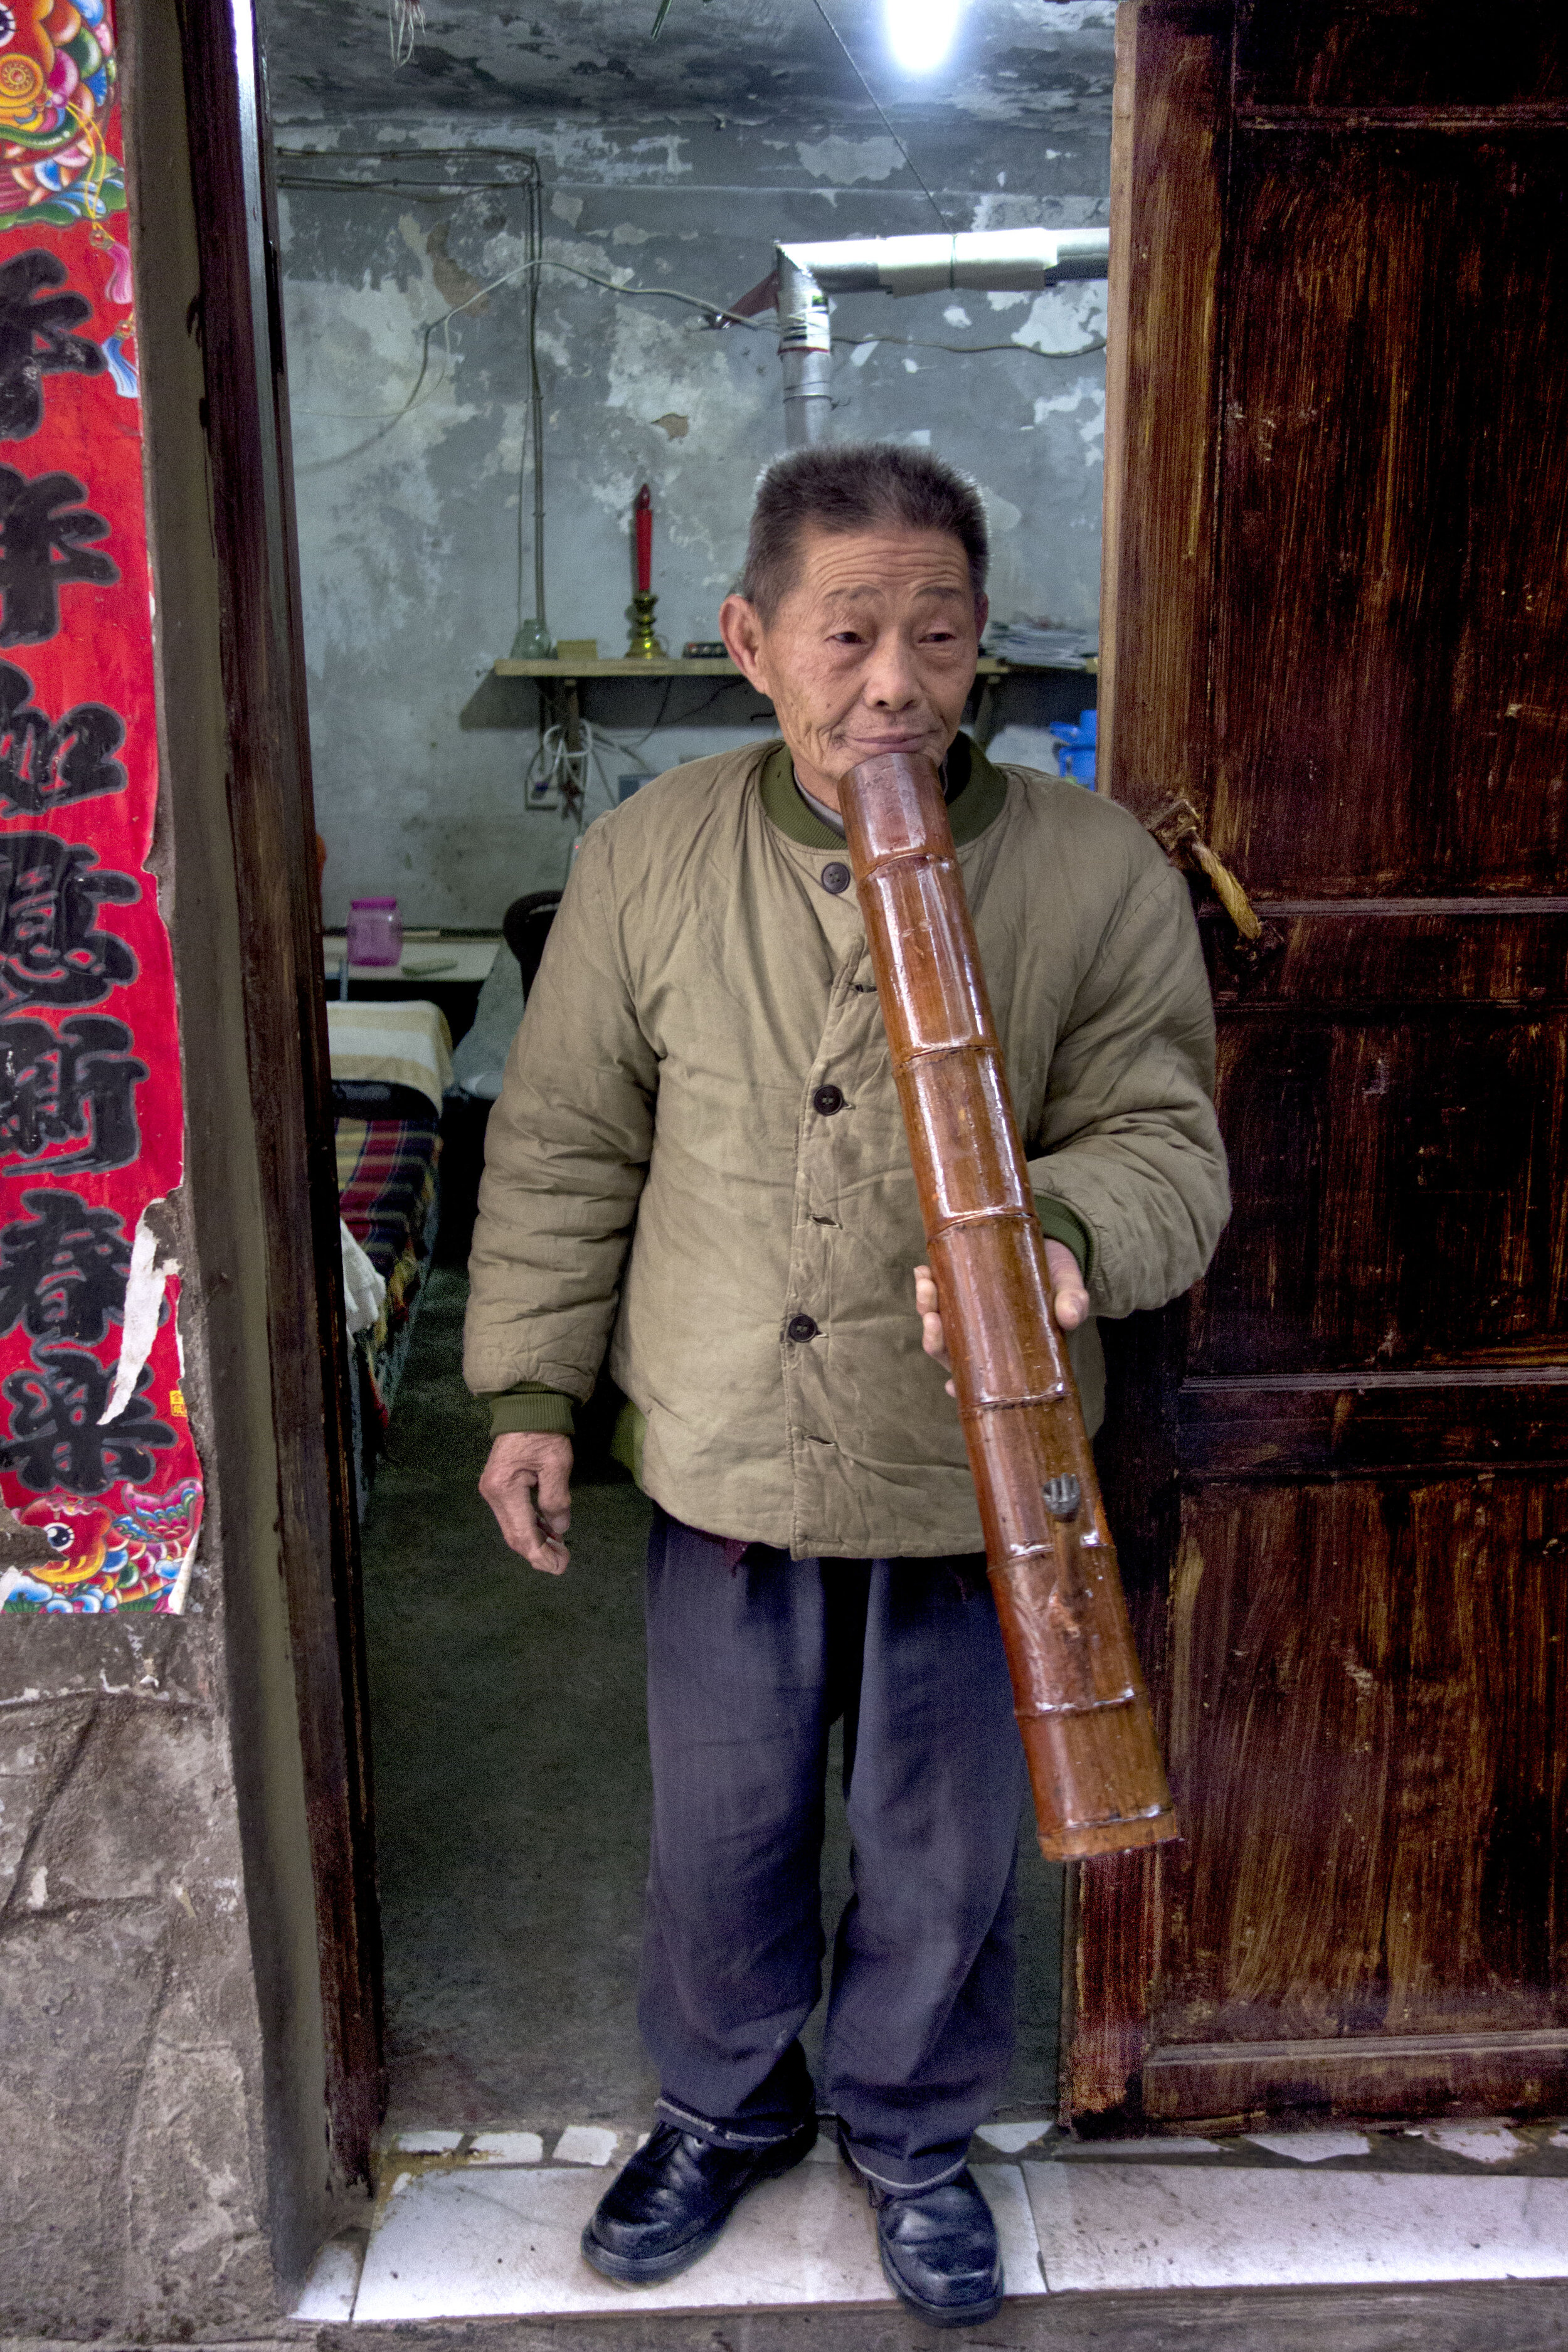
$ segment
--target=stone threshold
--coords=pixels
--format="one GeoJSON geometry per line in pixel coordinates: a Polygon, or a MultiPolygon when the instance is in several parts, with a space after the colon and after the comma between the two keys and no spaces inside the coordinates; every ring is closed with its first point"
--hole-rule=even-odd
{"type": "MultiPolygon", "coordinates": [[[[983,2126],[974,2169],[998,2222],[1010,2302],[1205,2290],[1414,2286],[1568,2278],[1568,2131],[1555,2126],[1511,2126],[1504,2121],[1432,2125],[1402,2132],[1279,2132],[1223,2141],[1066,2142],[1044,2120],[983,2126]]],[[[643,2136],[597,2124],[549,2131],[402,2131],[384,2147],[372,2230],[331,2242],[318,2257],[293,2317],[301,2322],[383,2326],[449,2320],[772,2312],[896,2305],[878,2264],[873,2221],[861,2186],[844,2169],[828,2130],[806,2163],[747,2197],[716,2246],[689,2272],[659,2287],[624,2291],[597,2277],[582,2260],[577,2239],[610,2174],[643,2136]]]]}

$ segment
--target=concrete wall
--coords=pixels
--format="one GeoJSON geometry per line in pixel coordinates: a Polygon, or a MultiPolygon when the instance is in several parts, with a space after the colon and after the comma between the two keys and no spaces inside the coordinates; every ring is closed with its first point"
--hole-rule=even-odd
{"type": "Polygon", "coordinates": [[[149,1618],[139,1624],[66,1621],[0,1630],[0,2177],[5,2252],[0,2263],[0,2330],[71,2336],[122,2328],[161,2338],[194,2325],[225,2328],[272,2306],[272,2265],[266,2238],[260,2045],[223,1689],[221,1631],[214,1624],[149,1618]]]}
{"type": "MultiPolygon", "coordinates": [[[[286,302],[318,815],[328,847],[325,912],[340,920],[352,895],[395,892],[409,921],[489,926],[515,894],[561,878],[574,824],[522,807],[522,773],[537,740],[534,690],[486,682],[490,661],[508,652],[518,616],[518,488],[525,412],[522,305],[513,286],[469,300],[519,261],[521,216],[516,193],[489,187],[437,202],[364,187],[330,194],[300,184],[321,173],[369,178],[401,167],[360,154],[390,144],[384,123],[281,124],[286,302]],[[465,301],[469,307],[430,338],[430,367],[417,388],[424,327],[465,301]]],[[[775,331],[711,331],[680,304],[624,299],[550,268],[542,276],[539,337],[546,417],[548,620],[554,635],[595,636],[605,654],[626,648],[630,503],[642,479],[653,486],[658,625],[670,651],[716,634],[716,608],[736,575],[755,476],[783,438],[775,331]]],[[[982,483],[994,535],[993,610],[1095,625],[1102,479],[1103,353],[1063,358],[1103,334],[1104,287],[1040,296],[843,299],[835,333],[868,340],[837,353],[835,435],[927,440],[982,483]]],[[[484,142],[537,152],[546,179],[547,257],[599,275],[731,301],[768,273],[775,238],[910,233],[937,225],[889,136],[726,121],[597,125],[399,117],[394,140],[432,151],[484,142]]],[[[1047,131],[954,118],[921,136],[920,171],[952,226],[1075,224],[1107,217],[1110,62],[1107,24],[1102,89],[1063,105],[1047,131]]],[[[588,714],[614,732],[605,773],[665,766],[760,734],[767,715],[748,693],[679,688],[671,697],[601,688],[588,714]]],[[[1015,686],[1001,716],[1026,730],[1062,709],[1015,686]]],[[[447,160],[453,178],[501,175],[478,152],[447,160]]],[[[1000,746],[1028,758],[1038,741],[1026,730],[1000,746]]],[[[531,612],[531,541],[525,531],[524,610],[531,612]]]]}

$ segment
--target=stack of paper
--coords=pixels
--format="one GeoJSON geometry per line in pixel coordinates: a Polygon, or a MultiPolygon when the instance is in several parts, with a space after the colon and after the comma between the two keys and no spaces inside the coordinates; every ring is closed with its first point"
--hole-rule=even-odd
{"type": "Polygon", "coordinates": [[[1010,623],[993,625],[986,651],[995,657],[1024,666],[1079,668],[1097,649],[1097,635],[1093,632],[1059,626],[1047,621],[1016,615],[1010,623]]]}

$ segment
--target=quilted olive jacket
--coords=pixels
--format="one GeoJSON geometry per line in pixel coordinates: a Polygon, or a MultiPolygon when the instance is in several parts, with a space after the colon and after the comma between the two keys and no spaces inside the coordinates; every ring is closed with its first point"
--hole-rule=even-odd
{"type": "MultiPolygon", "coordinates": [[[[786,750],[775,740],[675,769],[591,826],[581,846],[489,1126],[465,1347],[468,1384],[494,1396],[498,1427],[566,1427],[605,1359],[643,1422],[639,1477],[649,1495],[687,1524],[812,1557],[939,1556],[980,1549],[979,1521],[959,1423],[941,1370],[922,1354],[910,1271],[923,1255],[921,1221],[861,922],[842,843],[800,798],[786,750]]],[[[961,736],[948,761],[949,812],[1044,1227],[1078,1248],[1099,1316],[1161,1305],[1203,1272],[1229,1209],[1225,1160],[1212,1108],[1214,1021],[1186,887],[1131,815],[1072,782],[990,763],[961,736]]],[[[1103,1386],[1092,1326],[1074,1347],[1092,1427],[1103,1386]]]]}

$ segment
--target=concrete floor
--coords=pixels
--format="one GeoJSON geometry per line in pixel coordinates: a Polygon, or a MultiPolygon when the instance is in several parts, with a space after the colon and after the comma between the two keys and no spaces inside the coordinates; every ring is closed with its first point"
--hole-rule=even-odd
{"type": "MultiPolygon", "coordinates": [[[[507,1551],[475,1487],[488,1444],[487,1421],[463,1389],[458,1366],[466,1279],[442,1268],[431,1276],[364,1530],[364,1577],[378,1852],[386,1965],[389,2126],[560,2128],[574,2123],[646,2124],[656,2091],[636,2034],[635,1995],[648,1805],[640,1581],[648,1506],[621,1471],[603,1457],[579,1465],[570,1573],[560,1581],[537,1575],[507,1551]]],[[[1020,1838],[1022,1944],[1018,2052],[1002,2115],[1051,2112],[1059,1999],[1062,1873],[1040,1861],[1026,1822],[1020,1838]]],[[[824,1913],[834,1920],[848,1889],[847,1836],[830,1801],[824,1913]]],[[[805,2037],[814,2060],[821,2012],[805,2037]]]]}

